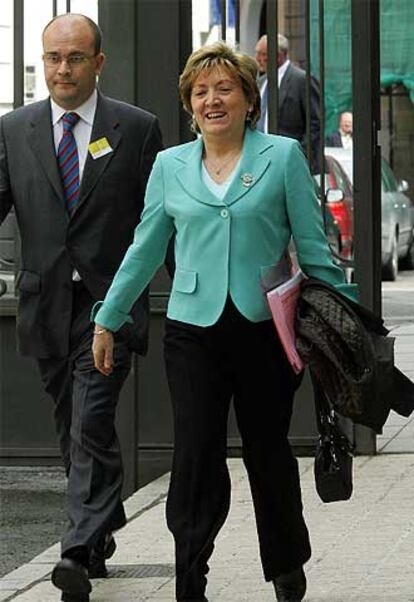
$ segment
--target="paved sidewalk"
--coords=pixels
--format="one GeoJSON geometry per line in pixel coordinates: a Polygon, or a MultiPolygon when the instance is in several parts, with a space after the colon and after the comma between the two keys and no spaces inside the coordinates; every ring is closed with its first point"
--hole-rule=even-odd
{"type": "MultiPolygon", "coordinates": [[[[403,417],[391,412],[381,435],[377,437],[377,451],[380,453],[414,453],[414,413],[408,418],[403,417]]],[[[396,338],[394,347],[395,357],[395,363],[400,370],[405,374],[414,382],[414,323],[408,323],[391,329],[390,335],[396,338]]],[[[413,492],[413,504],[414,502],[414,490],[413,492]]]]}
{"type": "MultiPolygon", "coordinates": [[[[407,454],[358,457],[354,461],[354,495],[350,501],[324,505],[318,498],[314,488],[311,458],[300,459],[300,466],[305,512],[312,538],[313,557],[306,566],[309,584],[306,602],[414,602],[414,455],[407,454]]],[[[172,539],[166,527],[164,517],[168,475],[164,475],[132,496],[127,502],[128,525],[117,534],[118,549],[110,563],[110,579],[94,581],[91,602],[165,602],[174,600],[173,555],[172,539]]],[[[247,477],[241,460],[232,458],[229,462],[233,486],[233,495],[230,515],[218,538],[209,576],[208,595],[210,602],[274,602],[273,588],[263,581],[258,556],[258,549],[247,477]]],[[[49,582],[50,571],[60,552],[57,544],[27,564],[6,576],[0,582],[0,600],[22,602],[54,602],[59,600],[59,593],[49,582]]]]}
{"type": "MultiPolygon", "coordinates": [[[[414,452],[414,437],[414,416],[407,419],[392,413],[378,442],[381,454],[374,457],[359,457],[354,460],[354,494],[350,501],[323,505],[315,492],[313,476],[313,458],[299,459],[305,512],[312,539],[313,555],[306,567],[308,582],[307,602],[414,602],[414,452]]],[[[165,504],[169,475],[165,475],[137,492],[125,503],[129,522],[117,535],[118,548],[110,563],[110,579],[94,581],[91,602],[170,602],[174,600],[173,542],[165,523],[165,504]]],[[[274,602],[273,588],[264,582],[258,557],[258,547],[247,477],[241,460],[231,459],[229,463],[233,485],[231,513],[217,540],[216,549],[211,561],[207,594],[210,602],[274,602]]],[[[0,602],[58,602],[61,594],[50,584],[50,573],[59,556],[59,545],[55,545],[25,565],[0,579],[0,602]]],[[[414,381],[414,324],[397,327],[391,334],[396,336],[396,364],[414,381]]]]}

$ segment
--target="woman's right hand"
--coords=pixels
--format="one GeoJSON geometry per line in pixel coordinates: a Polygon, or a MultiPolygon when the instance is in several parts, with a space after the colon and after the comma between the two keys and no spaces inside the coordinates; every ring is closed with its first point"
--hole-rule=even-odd
{"type": "Polygon", "coordinates": [[[92,352],[93,352],[95,368],[104,375],[109,376],[113,370],[113,356],[114,340],[113,333],[96,324],[95,329],[92,347],[92,352]]]}

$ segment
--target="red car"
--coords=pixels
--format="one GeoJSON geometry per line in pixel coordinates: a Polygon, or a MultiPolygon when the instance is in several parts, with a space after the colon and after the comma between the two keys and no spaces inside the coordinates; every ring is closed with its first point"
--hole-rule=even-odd
{"type": "Polygon", "coordinates": [[[354,212],[352,185],[348,177],[339,162],[330,155],[325,155],[326,167],[325,182],[326,204],[340,233],[341,239],[341,256],[345,259],[352,259],[353,255],[354,223],[353,211],[354,212]]]}

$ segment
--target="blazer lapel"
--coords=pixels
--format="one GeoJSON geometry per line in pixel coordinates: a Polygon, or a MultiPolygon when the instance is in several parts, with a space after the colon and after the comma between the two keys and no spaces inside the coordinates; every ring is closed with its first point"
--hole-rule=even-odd
{"type": "Polygon", "coordinates": [[[113,151],[95,160],[88,151],[83,173],[80,190],[79,200],[73,213],[74,216],[78,209],[90,195],[102,174],[108,166],[118,146],[122,136],[119,127],[119,121],[118,117],[108,104],[104,96],[98,93],[98,99],[94,121],[90,141],[91,143],[105,137],[113,151]]]}
{"type": "Polygon", "coordinates": [[[234,203],[247,193],[253,189],[266,170],[270,162],[268,158],[261,154],[272,145],[271,139],[246,127],[242,158],[236,173],[224,199],[225,205],[230,205],[234,203]]]}
{"type": "Polygon", "coordinates": [[[291,77],[291,64],[289,64],[283,77],[281,83],[279,90],[279,109],[281,108],[285,100],[287,95],[287,91],[289,87],[289,81],[291,77]]]}
{"type": "Polygon", "coordinates": [[[176,159],[180,165],[176,172],[177,179],[184,190],[199,202],[214,206],[230,205],[238,200],[256,185],[262,176],[270,162],[268,158],[264,158],[261,153],[272,145],[268,138],[256,132],[246,128],[242,157],[240,164],[225,197],[222,201],[212,193],[204,184],[201,177],[201,166],[203,146],[201,137],[192,144],[189,152],[188,145],[176,159]]]}
{"type": "Polygon", "coordinates": [[[40,163],[44,172],[56,194],[58,201],[64,205],[64,195],[56,157],[53,134],[50,103],[49,98],[38,105],[32,119],[27,126],[27,137],[29,144],[33,150],[35,156],[40,163]]]}
{"type": "Polygon", "coordinates": [[[183,152],[175,157],[178,163],[178,167],[176,172],[176,176],[183,189],[191,196],[198,201],[208,205],[219,206],[223,206],[223,201],[213,194],[202,181],[201,173],[201,169],[203,146],[203,140],[200,138],[195,141],[183,149],[183,152]]]}

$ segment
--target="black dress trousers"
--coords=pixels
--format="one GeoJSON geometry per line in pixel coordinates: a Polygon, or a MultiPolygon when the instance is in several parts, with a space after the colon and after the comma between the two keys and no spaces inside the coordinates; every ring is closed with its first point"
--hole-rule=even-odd
{"type": "Polygon", "coordinates": [[[123,526],[126,520],[121,497],[123,478],[121,451],[114,424],[117,404],[121,388],[130,370],[131,354],[126,340],[122,333],[115,335],[114,360],[114,372],[109,376],[104,376],[95,369],[92,350],[93,326],[90,321],[90,312],[94,301],[82,282],[74,282],[70,353],[67,357],[42,359],[38,360],[41,376],[45,390],[51,395],[55,403],[54,409],[56,428],[62,456],[68,479],[68,508],[71,527],[62,540],[62,555],[71,555],[71,550],[81,547],[90,550],[102,536],[123,526]]]}
{"type": "Polygon", "coordinates": [[[298,467],[287,438],[291,416],[294,393],[300,381],[288,364],[271,320],[255,323],[244,318],[229,299],[219,321],[211,327],[201,327],[167,319],[165,338],[165,360],[174,413],[175,447],[170,487],[167,504],[167,522],[176,542],[176,594],[178,600],[201,599],[206,585],[207,561],[213,550],[214,540],[228,513],[230,498],[230,480],[226,463],[227,421],[230,402],[232,397],[243,446],[243,458],[248,474],[254,505],[264,577],[269,581],[304,564],[311,555],[309,537],[303,516],[298,467]]]}

